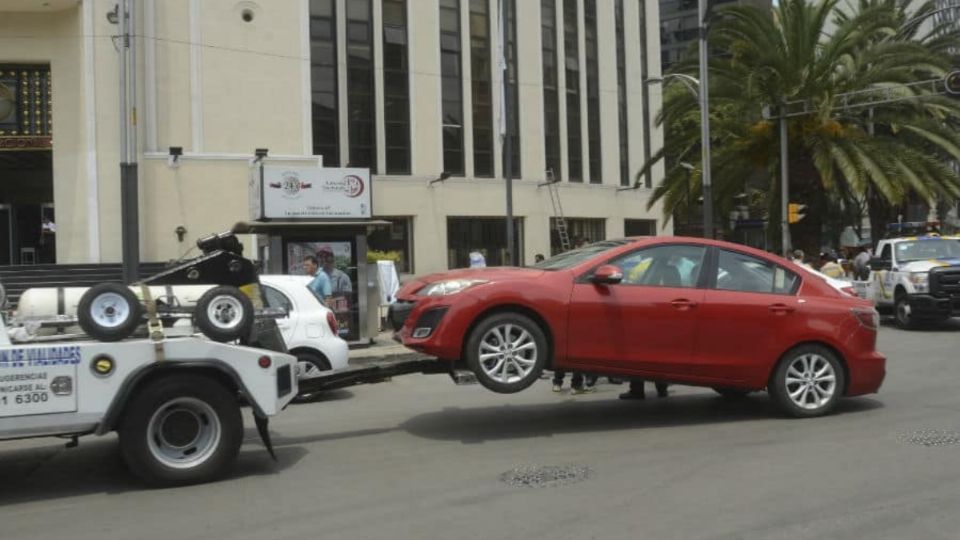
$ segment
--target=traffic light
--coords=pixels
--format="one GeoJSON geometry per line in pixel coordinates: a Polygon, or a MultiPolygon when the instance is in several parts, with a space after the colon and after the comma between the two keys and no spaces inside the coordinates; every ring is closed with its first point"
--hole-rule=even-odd
{"type": "Polygon", "coordinates": [[[946,75],[944,79],[944,84],[947,94],[960,97],[960,71],[954,71],[946,75]]]}
{"type": "Polygon", "coordinates": [[[802,212],[806,207],[806,205],[794,203],[788,203],[788,223],[793,224],[797,223],[802,220],[806,215],[802,212]]]}

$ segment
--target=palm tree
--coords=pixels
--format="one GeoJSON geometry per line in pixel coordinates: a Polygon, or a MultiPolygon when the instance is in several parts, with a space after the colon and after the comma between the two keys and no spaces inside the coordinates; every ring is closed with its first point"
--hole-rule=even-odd
{"type": "MultiPolygon", "coordinates": [[[[935,29],[927,35],[919,35],[922,18],[937,8],[930,2],[908,13],[903,0],[861,0],[858,5],[840,7],[837,1],[782,0],[774,11],[741,5],[721,10],[712,23],[709,37],[711,49],[722,52],[710,59],[711,144],[715,201],[721,216],[732,207],[734,199],[752,180],[766,197],[772,239],[778,239],[779,208],[779,139],[776,120],[763,119],[761,106],[803,101],[809,114],[788,119],[790,199],[808,205],[807,219],[792,227],[794,245],[813,252],[820,248],[822,219],[830,209],[868,200],[878,223],[871,223],[875,240],[883,228],[881,208],[897,206],[912,193],[926,201],[960,197],[960,177],[946,164],[949,159],[960,160],[960,101],[933,92],[932,85],[919,87],[910,83],[938,78],[952,70],[948,49],[959,37],[956,30],[935,29]],[[890,96],[906,99],[860,108],[845,107],[842,96],[849,93],[887,88],[890,96]]],[[[665,125],[667,146],[652,157],[642,171],[665,158],[667,175],[650,200],[650,207],[662,199],[667,218],[690,203],[689,191],[700,193],[700,166],[692,174],[677,165],[683,161],[698,163],[700,138],[697,102],[689,93],[668,89],[657,120],[665,125]]],[[[696,74],[695,60],[679,64],[678,72],[696,74]]]]}

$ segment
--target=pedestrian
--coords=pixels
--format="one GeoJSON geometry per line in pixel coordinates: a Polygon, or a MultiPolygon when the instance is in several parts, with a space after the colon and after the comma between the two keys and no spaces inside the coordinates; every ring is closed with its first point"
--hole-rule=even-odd
{"type": "Polygon", "coordinates": [[[799,265],[803,265],[804,263],[805,254],[803,250],[799,249],[795,249],[792,253],[792,262],[799,265]]]}
{"type": "Polygon", "coordinates": [[[545,260],[545,256],[543,254],[539,253],[538,252],[535,256],[535,263],[539,263],[545,260]]]}
{"type": "Polygon", "coordinates": [[[870,271],[869,265],[871,257],[870,251],[866,245],[860,245],[858,254],[854,257],[853,262],[854,278],[858,280],[868,280],[870,271]]]}
{"type": "Polygon", "coordinates": [[[819,272],[829,277],[838,279],[844,277],[844,271],[842,267],[829,252],[825,251],[820,253],[820,261],[821,265],[819,269],[819,272]]]}
{"type": "Polygon", "coordinates": [[[333,294],[352,293],[352,283],[348,275],[341,270],[335,267],[335,257],[331,248],[327,246],[323,246],[319,250],[317,254],[322,264],[323,271],[329,279],[333,294]]]}
{"type": "Polygon", "coordinates": [[[469,254],[469,268],[486,268],[486,263],[485,258],[482,252],[478,249],[473,249],[469,254]]]}
{"type": "MultiPolygon", "coordinates": [[[[575,371],[571,380],[571,394],[579,394],[595,392],[598,376],[575,371]]],[[[562,391],[562,387],[566,372],[562,370],[555,370],[554,373],[552,391],[558,393],[562,391]]]]}
{"type": "Polygon", "coordinates": [[[308,286],[312,290],[321,297],[325,299],[332,295],[332,288],[330,280],[326,273],[319,270],[319,266],[317,258],[311,255],[307,255],[303,261],[303,268],[306,274],[313,277],[308,286]]]}
{"type": "MultiPolygon", "coordinates": [[[[644,386],[645,382],[643,379],[631,379],[630,383],[630,387],[628,391],[620,394],[618,398],[625,400],[641,400],[646,398],[644,386]]],[[[664,398],[669,395],[667,383],[658,381],[654,383],[658,397],[664,398]]]]}

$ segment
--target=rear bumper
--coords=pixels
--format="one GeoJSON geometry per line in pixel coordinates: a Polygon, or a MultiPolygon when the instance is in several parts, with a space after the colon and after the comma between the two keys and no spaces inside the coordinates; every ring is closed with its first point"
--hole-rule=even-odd
{"type": "Polygon", "coordinates": [[[853,396],[876,393],[884,381],[886,373],[885,367],[886,357],[878,352],[874,351],[863,356],[848,360],[849,382],[846,395],[853,396]]]}
{"type": "Polygon", "coordinates": [[[912,315],[918,318],[944,318],[954,316],[960,316],[960,297],[939,297],[926,294],[911,294],[907,296],[912,315]]]}

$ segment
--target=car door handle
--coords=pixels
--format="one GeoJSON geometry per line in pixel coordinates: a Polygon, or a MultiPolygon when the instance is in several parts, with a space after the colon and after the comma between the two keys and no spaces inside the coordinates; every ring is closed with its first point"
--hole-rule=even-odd
{"type": "Polygon", "coordinates": [[[774,314],[783,315],[794,312],[796,308],[783,304],[778,303],[770,305],[768,309],[774,314]]]}
{"type": "Polygon", "coordinates": [[[675,299],[669,303],[676,309],[682,311],[694,308],[697,306],[697,303],[686,299],[675,299]]]}

